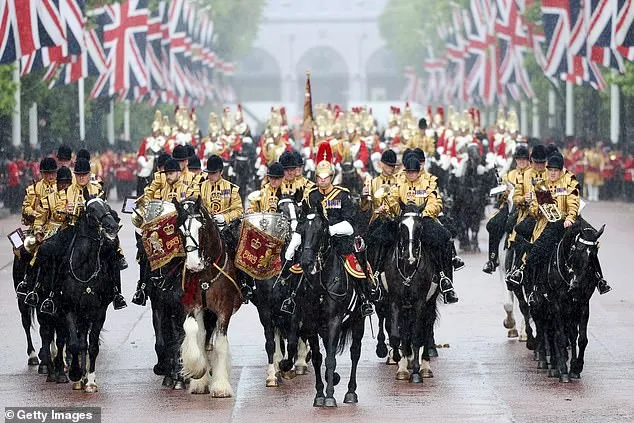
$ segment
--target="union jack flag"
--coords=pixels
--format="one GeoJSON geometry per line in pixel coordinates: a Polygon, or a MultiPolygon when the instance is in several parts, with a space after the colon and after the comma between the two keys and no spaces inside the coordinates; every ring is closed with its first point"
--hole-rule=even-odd
{"type": "Polygon", "coordinates": [[[467,60],[466,71],[465,88],[472,98],[486,105],[492,104],[498,87],[497,70],[497,54],[494,30],[496,9],[494,3],[484,0],[470,0],[470,11],[463,11],[469,56],[467,60]]]}
{"type": "Polygon", "coordinates": [[[161,26],[165,15],[167,12],[167,6],[165,2],[161,2],[156,12],[152,14],[148,20],[147,44],[146,51],[146,65],[148,73],[148,88],[150,92],[155,92],[159,94],[166,89],[166,84],[165,80],[167,76],[162,63],[162,48],[163,34],[161,26]]]}
{"type": "Polygon", "coordinates": [[[630,0],[618,0],[617,3],[618,9],[615,34],[617,49],[622,56],[628,60],[634,61],[634,3],[630,0]]]}
{"type": "Polygon", "coordinates": [[[591,60],[623,73],[624,67],[621,55],[617,50],[616,34],[617,12],[617,2],[613,0],[589,0],[585,7],[586,17],[589,23],[587,38],[588,45],[591,46],[589,52],[591,60]]]}

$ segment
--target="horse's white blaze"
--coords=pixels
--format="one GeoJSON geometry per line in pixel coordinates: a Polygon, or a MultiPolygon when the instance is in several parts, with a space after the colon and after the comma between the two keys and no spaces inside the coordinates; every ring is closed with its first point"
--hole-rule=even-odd
{"type": "Polygon", "coordinates": [[[414,219],[411,217],[407,217],[401,222],[408,230],[408,252],[409,254],[408,261],[411,265],[416,261],[413,252],[413,235],[414,219]]]}
{"type": "Polygon", "coordinates": [[[210,387],[212,396],[217,397],[232,397],[234,393],[230,383],[230,379],[231,359],[228,340],[226,334],[219,334],[217,327],[214,333],[214,347],[212,353],[212,374],[210,387]]]}
{"type": "Polygon", "coordinates": [[[203,374],[207,372],[209,366],[204,345],[205,333],[203,319],[201,310],[197,310],[193,316],[188,316],[183,325],[185,337],[181,345],[182,370],[182,374],[187,377],[196,378],[201,378],[203,374]]]}
{"type": "Polygon", "coordinates": [[[279,331],[276,330],[275,333],[274,337],[275,347],[275,351],[273,355],[273,364],[276,372],[279,372],[279,364],[282,359],[283,359],[283,355],[281,351],[281,339],[279,331]]]}
{"type": "Polygon", "coordinates": [[[199,234],[202,224],[196,219],[192,218],[188,218],[185,224],[185,228],[189,225],[190,236],[185,236],[185,244],[187,253],[186,256],[186,265],[187,269],[194,272],[198,272],[204,270],[204,264],[200,256],[199,251],[196,247],[194,240],[199,243],[199,234]]]}
{"type": "Polygon", "coordinates": [[[205,394],[209,393],[209,383],[210,379],[209,376],[209,372],[206,371],[201,378],[191,378],[189,382],[188,393],[193,394],[205,394]]]}
{"type": "Polygon", "coordinates": [[[306,343],[301,339],[298,341],[297,358],[294,364],[295,364],[296,369],[298,367],[307,367],[306,356],[307,358],[308,351],[308,347],[306,343]]]}

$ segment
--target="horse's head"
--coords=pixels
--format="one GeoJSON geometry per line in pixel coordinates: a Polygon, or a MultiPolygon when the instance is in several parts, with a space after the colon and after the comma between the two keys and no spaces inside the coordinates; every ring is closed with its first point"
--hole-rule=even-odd
{"type": "Polygon", "coordinates": [[[85,201],[85,209],[84,216],[89,226],[97,228],[99,233],[104,235],[109,241],[114,241],[120,228],[116,220],[114,219],[112,211],[108,204],[99,196],[90,196],[87,189],[85,187],[83,193],[85,201]]]}
{"type": "Polygon", "coordinates": [[[303,190],[297,190],[293,196],[286,195],[282,195],[278,203],[278,211],[284,215],[291,223],[291,230],[294,232],[297,226],[297,221],[299,214],[300,209],[298,205],[301,203],[303,196],[303,190]]]}
{"type": "Polygon", "coordinates": [[[186,268],[193,272],[198,272],[203,270],[205,265],[200,248],[200,241],[201,229],[205,226],[205,222],[211,221],[204,207],[202,207],[200,197],[196,199],[187,199],[180,204],[175,198],[173,202],[176,208],[178,214],[177,223],[179,229],[183,235],[185,240],[186,262],[186,268]]]}
{"type": "Polygon", "coordinates": [[[598,252],[598,240],[603,233],[605,228],[605,223],[598,231],[590,226],[585,226],[576,233],[570,242],[572,243],[567,251],[566,262],[572,276],[572,282],[579,281],[579,285],[589,276],[588,274],[591,268],[591,260],[598,252]]]}
{"type": "Polygon", "coordinates": [[[307,216],[301,232],[302,236],[302,243],[301,258],[300,262],[303,269],[308,272],[315,268],[315,260],[324,243],[328,238],[327,232],[328,228],[326,221],[322,214],[317,212],[313,209],[307,216]]]}
{"type": "Polygon", "coordinates": [[[401,203],[401,214],[399,226],[398,248],[400,257],[407,257],[408,262],[411,266],[419,258],[415,256],[415,251],[419,248],[421,241],[420,236],[422,225],[421,213],[424,206],[408,205],[401,203]]]}

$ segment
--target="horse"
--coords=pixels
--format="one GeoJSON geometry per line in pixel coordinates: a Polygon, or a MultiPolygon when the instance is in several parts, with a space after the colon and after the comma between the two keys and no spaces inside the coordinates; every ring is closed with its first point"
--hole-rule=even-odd
{"type": "Polygon", "coordinates": [[[65,317],[68,330],[67,348],[71,358],[69,377],[73,384],[73,389],[93,393],[98,391],[95,372],[96,362],[99,351],[99,337],[105,321],[107,308],[113,298],[113,278],[119,277],[119,270],[116,262],[113,258],[116,251],[116,237],[120,227],[113,216],[110,207],[99,197],[90,198],[84,189],[84,196],[86,201],[85,210],[80,216],[74,228],[74,234],[60,271],[62,295],[61,312],[65,317]]]}
{"type": "MultiPolygon", "coordinates": [[[[26,336],[27,344],[27,353],[28,359],[27,364],[30,366],[36,366],[40,364],[32,340],[31,329],[34,321],[35,313],[35,309],[27,305],[24,301],[25,297],[17,295],[17,303],[21,318],[22,325],[26,336]]],[[[14,290],[24,279],[27,267],[33,256],[22,245],[18,250],[14,250],[14,258],[12,268],[12,274],[14,285],[14,290]]]]}
{"type": "Polygon", "coordinates": [[[239,191],[243,204],[245,201],[248,193],[253,191],[256,186],[256,182],[255,163],[257,155],[253,141],[248,142],[244,141],[240,151],[236,151],[232,154],[231,161],[231,165],[234,176],[232,177],[234,183],[240,188],[239,191]]]}
{"type": "Polygon", "coordinates": [[[430,365],[429,347],[433,344],[433,327],[437,317],[438,282],[434,270],[430,253],[424,246],[422,240],[423,219],[421,215],[422,209],[417,206],[403,205],[398,227],[398,239],[397,244],[389,258],[385,271],[388,288],[387,296],[389,304],[390,317],[389,328],[389,339],[394,361],[398,363],[396,380],[409,380],[414,383],[421,383],[423,378],[434,377],[430,365]],[[422,347],[422,370],[419,356],[422,347]],[[408,368],[410,362],[412,367],[411,376],[408,368]]]}
{"type": "MultiPolygon", "coordinates": [[[[291,379],[298,375],[306,374],[307,370],[306,358],[307,350],[305,344],[300,338],[301,317],[302,313],[295,300],[304,276],[286,272],[286,274],[262,280],[256,279],[254,293],[252,300],[258,311],[259,318],[264,330],[265,342],[265,348],[268,360],[266,387],[279,387],[278,374],[287,379],[291,379]],[[286,351],[287,357],[283,358],[286,351]]],[[[298,190],[294,196],[283,195],[278,202],[278,210],[288,219],[292,227],[296,227],[299,210],[297,204],[302,200],[303,190],[298,190]]],[[[293,263],[284,263],[289,268],[293,263]]]]}
{"type": "Polygon", "coordinates": [[[243,302],[242,294],[236,282],[237,272],[220,230],[201,202],[200,198],[174,202],[178,214],[177,225],[185,241],[186,258],[185,263],[185,292],[183,300],[186,316],[183,326],[185,335],[180,348],[183,376],[190,379],[188,392],[195,394],[210,394],[214,397],[231,397],[234,393],[229,380],[231,365],[227,332],[231,316],[239,309],[243,302]]]}
{"type": "Polygon", "coordinates": [[[363,190],[364,181],[359,172],[352,162],[346,161],[341,163],[341,185],[349,190],[352,198],[358,201],[360,197],[363,190]]]}
{"type": "Polygon", "coordinates": [[[532,291],[529,303],[537,327],[538,355],[538,369],[548,369],[547,355],[550,355],[550,364],[549,377],[558,377],[560,382],[567,383],[573,378],[579,378],[583,369],[585,349],[587,345],[587,327],[589,316],[589,302],[596,286],[596,277],[588,270],[592,268],[592,259],[597,257],[598,241],[604,230],[604,226],[598,231],[579,217],[577,221],[570,229],[565,231],[564,235],[550,255],[546,268],[534,272],[532,291]],[[570,291],[571,282],[576,279],[581,288],[578,292],[570,291]],[[568,369],[568,345],[571,347],[570,373],[568,369]]]}
{"type": "Polygon", "coordinates": [[[305,221],[299,231],[302,236],[301,257],[300,263],[305,276],[302,328],[309,342],[313,367],[315,371],[315,381],[316,395],[313,403],[313,407],[337,407],[334,395],[334,386],[339,382],[340,376],[336,372],[336,355],[342,353],[351,337],[350,353],[352,362],[348,390],[344,397],[344,403],[358,403],[356,375],[357,367],[361,352],[361,342],[364,332],[364,318],[361,314],[359,296],[357,291],[359,284],[366,282],[355,280],[345,271],[343,259],[331,244],[328,232],[328,224],[321,210],[316,211],[312,210],[305,217],[305,221]],[[326,391],[324,396],[324,385],[321,375],[322,356],[319,346],[319,338],[322,339],[326,351],[325,366],[326,391]]]}

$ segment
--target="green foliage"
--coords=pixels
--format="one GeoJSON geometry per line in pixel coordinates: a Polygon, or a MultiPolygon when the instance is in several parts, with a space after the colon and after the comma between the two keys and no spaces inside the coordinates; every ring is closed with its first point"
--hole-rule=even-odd
{"type": "Polygon", "coordinates": [[[15,102],[14,96],[15,96],[16,85],[13,81],[14,65],[0,65],[0,117],[10,116],[12,114],[15,102]]]}

